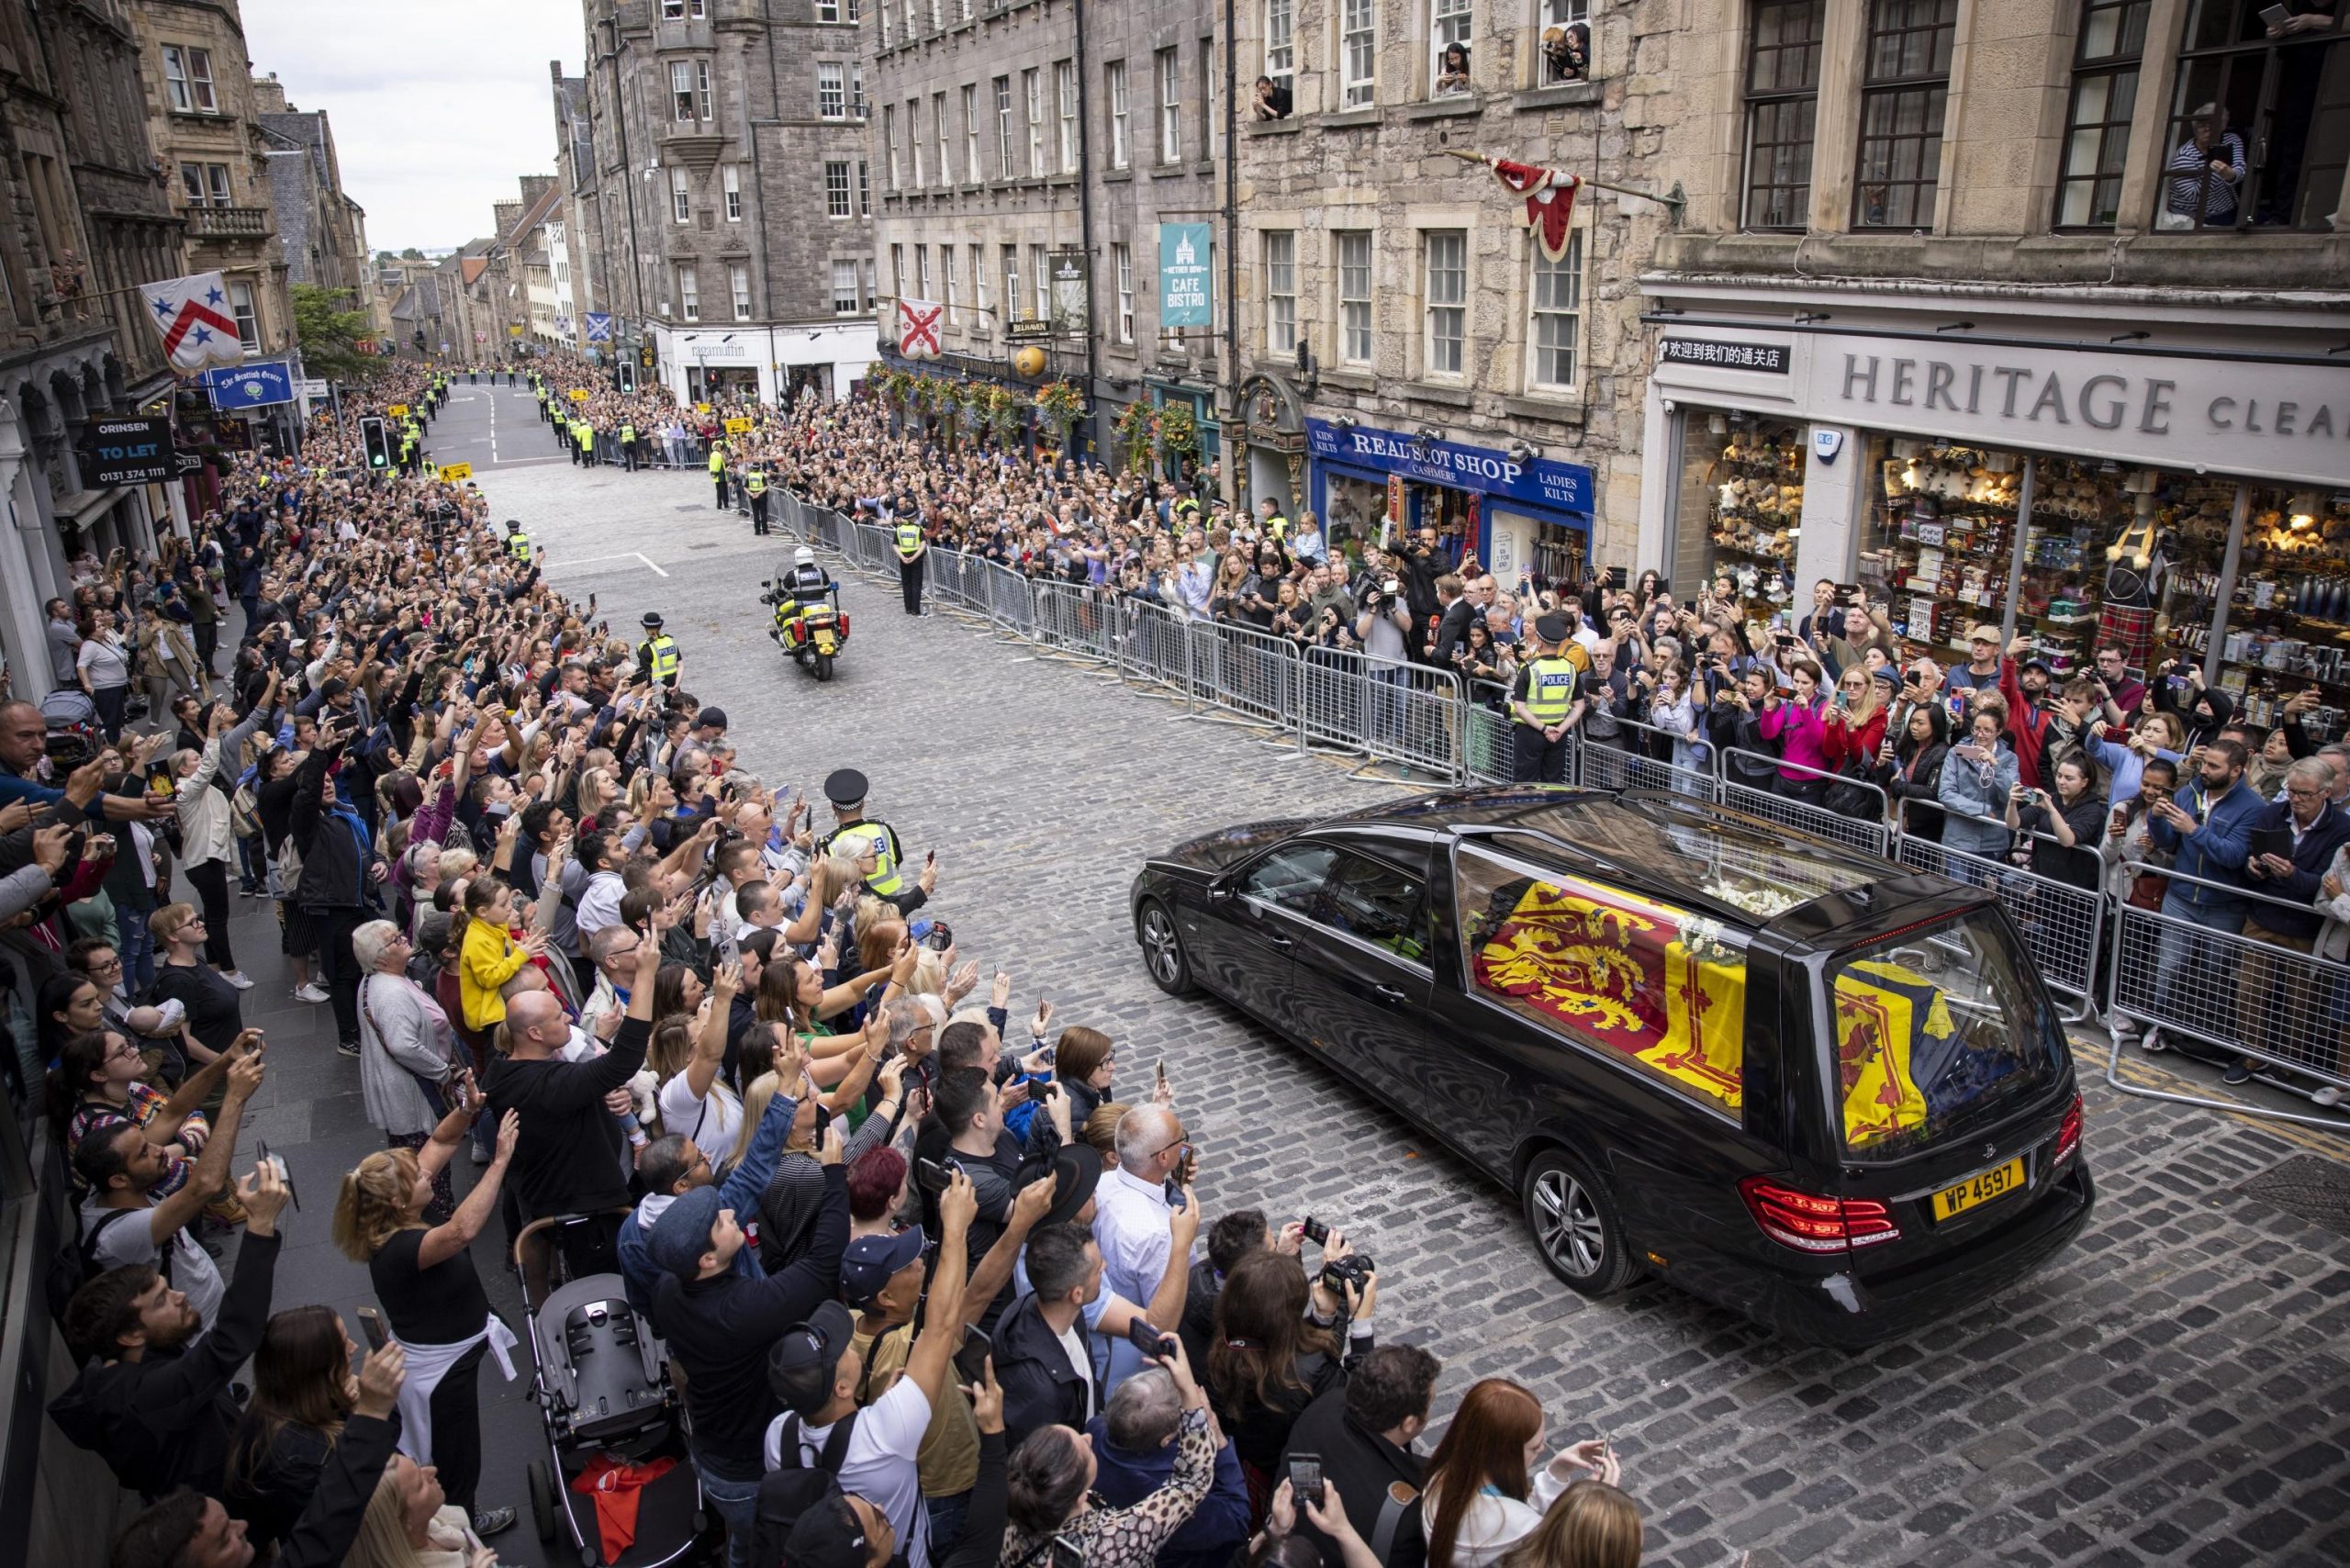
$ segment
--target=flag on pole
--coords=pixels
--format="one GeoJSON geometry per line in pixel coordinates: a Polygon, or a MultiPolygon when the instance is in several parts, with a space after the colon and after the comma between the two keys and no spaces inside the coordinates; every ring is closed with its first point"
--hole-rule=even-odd
{"type": "Polygon", "coordinates": [[[1576,174],[1488,156],[1484,158],[1502,185],[1514,194],[1526,197],[1525,226],[1535,234],[1544,257],[1554,263],[1562,260],[1567,252],[1571,216],[1575,196],[1583,182],[1576,174]]]}
{"type": "Polygon", "coordinates": [[[241,364],[245,354],[227,287],[219,272],[209,272],[144,286],[141,291],[148,315],[162,342],[166,357],[174,370],[186,375],[217,365],[241,364]]]}
{"type": "Polygon", "coordinates": [[[941,328],[943,307],[933,301],[901,298],[896,302],[900,356],[911,360],[937,358],[943,349],[941,328]]]}

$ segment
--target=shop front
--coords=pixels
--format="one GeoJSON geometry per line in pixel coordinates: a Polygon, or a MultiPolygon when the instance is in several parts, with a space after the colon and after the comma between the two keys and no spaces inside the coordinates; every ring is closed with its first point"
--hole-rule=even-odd
{"type": "Polygon", "coordinates": [[[1538,586],[1582,584],[1589,568],[1593,472],[1587,467],[1539,457],[1523,447],[1510,451],[1437,440],[1427,432],[1382,430],[1352,421],[1309,418],[1304,422],[1311,467],[1309,493],[1331,546],[1357,554],[1388,533],[1434,528],[1449,554],[1473,555],[1507,588],[1527,576],[1538,586]]]}
{"type": "Polygon", "coordinates": [[[1920,323],[1821,301],[1834,326],[1652,315],[1662,330],[1649,401],[1647,449],[1669,482],[1646,486],[1641,552],[1684,595],[1725,582],[1756,628],[1784,627],[1807,610],[1817,579],[1883,608],[1909,651],[1948,664],[1964,655],[1971,624],[1998,624],[2005,641],[2022,633],[2061,680],[2111,644],[2141,672],[2172,657],[2196,664],[2256,722],[2269,723],[2283,699],[2313,685],[2320,698],[2311,731],[2340,735],[2350,714],[2350,369],[2285,330],[2179,327],[2164,348],[2143,347],[2145,328],[2076,316],[2064,324],[2079,338],[2042,339],[2023,320],[1920,323]]]}

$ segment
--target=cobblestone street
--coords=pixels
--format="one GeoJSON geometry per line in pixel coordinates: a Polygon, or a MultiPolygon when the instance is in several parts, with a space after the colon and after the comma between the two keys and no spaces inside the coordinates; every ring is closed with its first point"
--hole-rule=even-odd
{"type": "Polygon", "coordinates": [[[1117,687],[1099,671],[1008,642],[945,611],[917,622],[901,614],[894,584],[835,570],[856,628],[834,684],[820,687],[779,658],[767,637],[757,583],[787,564],[794,539],[752,539],[746,520],[713,510],[704,476],[572,468],[523,393],[459,386],[434,436],[455,451],[497,398],[498,461],[476,475],[498,516],[519,518],[549,554],[551,579],[622,628],[657,609],[685,649],[685,688],[726,710],[744,767],[813,798],[830,768],[861,767],[912,856],[936,847],[942,875],[935,910],[982,969],[1012,971],[1017,1017],[1049,994],[1060,1021],[1104,1026],[1117,1041],[1122,1084],[1137,1084],[1162,1058],[1202,1157],[1201,1190],[1210,1217],[1247,1202],[1339,1223],[1379,1260],[1381,1331],[1425,1343],[1445,1360],[1440,1411],[1481,1374],[1509,1372],[1542,1394],[1554,1443],[1607,1434],[1650,1519],[1652,1563],[2339,1563],[2350,1560],[2350,1269],[2343,1235],[2241,1190],[2288,1159],[2341,1159],[2330,1140],[2112,1092],[2098,1048],[2081,1064],[2100,1207],[2080,1243],[2027,1285],[1919,1338],[1856,1356],[1793,1347],[1660,1283],[1591,1304],[1558,1286],[1539,1262],[1513,1200],[1313,1063],[1215,1003],[1166,999],[1148,983],[1126,925],[1125,890],[1140,857],[1192,834],[1239,820],[1341,810],[1386,799],[1397,788],[1117,687]]]}

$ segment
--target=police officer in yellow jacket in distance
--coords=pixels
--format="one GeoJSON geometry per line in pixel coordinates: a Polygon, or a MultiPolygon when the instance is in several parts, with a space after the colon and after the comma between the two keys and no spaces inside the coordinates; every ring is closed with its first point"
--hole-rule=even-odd
{"type": "Polygon", "coordinates": [[[575,422],[573,429],[574,437],[579,452],[579,460],[582,465],[595,466],[596,460],[594,451],[594,426],[583,414],[575,422]]]}
{"type": "Polygon", "coordinates": [[[1585,711],[1581,669],[1561,651],[1572,641],[1572,630],[1564,616],[1554,612],[1541,615],[1533,625],[1538,655],[1521,666],[1510,693],[1509,705],[1513,719],[1513,781],[1565,783],[1569,738],[1585,711]]]}
{"type": "Polygon", "coordinates": [[[637,466],[636,454],[636,431],[632,421],[624,421],[620,428],[618,441],[624,471],[633,472],[637,466]]]}
{"type": "Polygon", "coordinates": [[[713,439],[707,465],[715,488],[714,508],[723,510],[726,506],[726,451],[724,442],[713,439]]]}
{"type": "Polygon", "coordinates": [[[678,644],[663,631],[663,618],[656,612],[648,611],[641,618],[647,638],[636,650],[638,671],[657,684],[675,689],[678,682],[682,656],[678,644]]]}
{"type": "Polygon", "coordinates": [[[759,537],[770,533],[768,522],[768,479],[763,464],[755,465],[744,477],[744,487],[749,502],[754,533],[759,537]]]}
{"type": "Polygon", "coordinates": [[[925,615],[922,601],[927,541],[916,513],[910,510],[899,513],[894,523],[894,548],[900,563],[901,588],[905,613],[913,616],[925,615]]]}
{"type": "Polygon", "coordinates": [[[505,543],[508,553],[512,560],[527,566],[532,559],[532,546],[528,534],[517,520],[508,520],[505,543]]]}

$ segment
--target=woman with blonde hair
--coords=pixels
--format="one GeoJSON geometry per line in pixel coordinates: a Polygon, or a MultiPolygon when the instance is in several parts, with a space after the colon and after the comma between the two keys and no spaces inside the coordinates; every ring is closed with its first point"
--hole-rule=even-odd
{"type": "Polygon", "coordinates": [[[1576,1443],[1543,1464],[1547,1426],[1542,1406],[1531,1392],[1507,1378],[1487,1378],[1469,1389],[1427,1466],[1422,1499],[1429,1568],[1485,1568],[1537,1531],[1547,1509],[1580,1474],[1594,1474],[1612,1484],[1619,1474],[1603,1439],[1576,1443]]]}
{"type": "Polygon", "coordinates": [[[386,1464],[352,1543],[342,1561],[343,1568],[497,1568],[497,1551],[475,1542],[477,1533],[495,1533],[480,1529],[464,1508],[448,1501],[435,1465],[420,1463],[400,1452],[386,1464]]]}
{"type": "MultiPolygon", "coordinates": [[[[421,1149],[391,1148],[370,1155],[343,1178],[332,1223],[332,1240],[348,1258],[365,1264],[390,1331],[407,1350],[407,1374],[398,1393],[402,1452],[442,1470],[453,1500],[471,1512],[481,1465],[477,1375],[484,1355],[494,1354],[509,1383],[515,1375],[509,1353],[517,1338],[491,1309],[468,1249],[493,1214],[519,1138],[520,1115],[509,1110],[499,1124],[493,1158],[447,1223],[428,1227],[423,1218],[435,1176],[447,1165],[487,1102],[466,1074],[462,1102],[443,1117],[421,1149]]],[[[478,1529],[488,1535],[513,1524],[514,1509],[498,1507],[482,1516],[478,1529]]]]}
{"type": "MultiPolygon", "coordinates": [[[[1502,1557],[1499,1568],[1639,1568],[1644,1529],[1638,1505],[1608,1480],[1585,1478],[1572,1482],[1545,1513],[1540,1525],[1502,1557]]],[[[1616,1462],[1611,1454],[1605,1462],[1611,1472],[1616,1462]]]]}
{"type": "Polygon", "coordinates": [[[862,878],[855,862],[840,856],[827,855],[816,860],[809,869],[805,900],[800,913],[784,927],[783,939],[800,947],[815,943],[831,932],[839,915],[847,914],[854,925],[857,924],[855,913],[855,895],[862,888],[862,878]]]}
{"type": "Polygon", "coordinates": [[[1124,1103],[1106,1102],[1098,1105],[1086,1118],[1078,1130],[1078,1139],[1100,1153],[1104,1172],[1118,1170],[1119,1162],[1115,1146],[1116,1126],[1131,1106],[1124,1103]]]}

